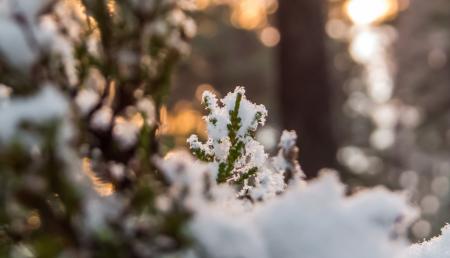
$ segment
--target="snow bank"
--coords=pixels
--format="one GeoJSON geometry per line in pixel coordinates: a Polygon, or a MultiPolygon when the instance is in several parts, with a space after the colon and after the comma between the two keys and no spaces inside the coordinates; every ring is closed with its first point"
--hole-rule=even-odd
{"type": "Polygon", "coordinates": [[[402,258],[446,258],[450,257],[450,226],[445,226],[442,230],[441,236],[432,239],[419,244],[413,244],[402,258]]]}
{"type": "Polygon", "coordinates": [[[195,249],[199,257],[221,258],[226,257],[241,257],[294,258],[305,257],[310,258],[390,258],[399,256],[405,249],[408,243],[404,234],[406,227],[416,215],[416,211],[408,205],[405,196],[380,188],[364,191],[348,197],[344,193],[344,187],[334,174],[327,174],[303,187],[295,187],[290,189],[283,195],[264,204],[257,206],[251,211],[243,212],[239,214],[228,214],[226,210],[218,210],[206,207],[200,210],[191,225],[191,230],[197,242],[195,249]]]}

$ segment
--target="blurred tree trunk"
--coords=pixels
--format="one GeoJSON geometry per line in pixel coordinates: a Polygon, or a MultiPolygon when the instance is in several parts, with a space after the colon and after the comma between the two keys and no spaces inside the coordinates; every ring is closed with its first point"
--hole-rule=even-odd
{"type": "Polygon", "coordinates": [[[281,0],[278,13],[279,26],[281,37],[279,57],[280,67],[280,79],[281,117],[284,128],[296,130],[299,136],[300,160],[302,167],[309,178],[317,175],[318,170],[325,167],[336,168],[336,156],[337,146],[333,134],[331,119],[331,105],[332,91],[329,79],[326,58],[325,35],[324,28],[326,9],[326,0],[281,0]]]}

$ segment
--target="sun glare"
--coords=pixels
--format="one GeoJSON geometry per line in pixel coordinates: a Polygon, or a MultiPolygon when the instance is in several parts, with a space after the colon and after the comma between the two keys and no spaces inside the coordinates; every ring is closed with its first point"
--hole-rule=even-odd
{"type": "Polygon", "coordinates": [[[353,23],[360,25],[366,25],[374,23],[383,21],[395,15],[398,11],[398,5],[397,0],[348,0],[344,7],[346,13],[353,23]]]}

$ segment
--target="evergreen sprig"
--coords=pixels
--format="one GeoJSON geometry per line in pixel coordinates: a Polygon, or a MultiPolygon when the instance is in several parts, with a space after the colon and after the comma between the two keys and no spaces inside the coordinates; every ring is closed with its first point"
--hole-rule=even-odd
{"type": "Polygon", "coordinates": [[[264,111],[264,107],[256,105],[248,101],[245,97],[243,88],[238,87],[235,91],[223,99],[218,104],[216,98],[211,92],[205,92],[202,99],[207,113],[205,119],[209,129],[207,130],[217,130],[222,132],[226,127],[226,137],[223,132],[218,134],[222,136],[209,135],[209,140],[204,144],[199,142],[197,136],[193,135],[189,140],[191,152],[200,160],[206,162],[213,162],[217,163],[217,183],[223,183],[227,182],[240,185],[245,181],[255,176],[258,171],[258,167],[248,164],[246,155],[252,155],[250,150],[246,150],[246,143],[254,141],[256,129],[257,125],[263,124],[265,116],[264,111]],[[254,117],[245,121],[253,121],[249,124],[243,124],[243,116],[249,115],[254,117]],[[218,155],[216,148],[225,148],[226,155],[218,155]],[[226,118],[222,115],[227,109],[228,115],[226,118]]]}
{"type": "Polygon", "coordinates": [[[229,111],[230,118],[230,122],[227,126],[228,132],[228,136],[230,140],[231,145],[229,153],[227,158],[226,163],[219,163],[219,171],[217,179],[217,183],[223,183],[232,177],[232,172],[235,166],[236,161],[242,154],[242,150],[245,144],[237,138],[237,133],[241,127],[241,119],[239,116],[239,109],[242,98],[242,94],[237,92],[236,100],[234,105],[234,109],[229,111]]]}

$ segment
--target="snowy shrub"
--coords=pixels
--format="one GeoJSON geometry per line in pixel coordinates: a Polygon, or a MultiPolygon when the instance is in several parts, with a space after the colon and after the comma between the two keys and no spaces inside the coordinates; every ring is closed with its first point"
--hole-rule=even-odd
{"type": "Polygon", "coordinates": [[[189,147],[194,156],[185,151],[174,151],[162,157],[157,132],[159,122],[158,112],[168,93],[172,68],[178,59],[189,52],[189,39],[195,35],[195,25],[188,14],[193,2],[169,0],[81,0],[5,0],[0,2],[0,160],[0,257],[48,257],[143,258],[151,257],[246,258],[337,258],[448,257],[448,229],[444,228],[442,237],[409,248],[404,231],[417,213],[408,203],[404,195],[390,192],[382,187],[361,191],[349,196],[333,171],[307,183],[297,161],[296,132],[282,132],[277,155],[269,156],[254,136],[258,127],[264,125],[267,114],[265,107],[251,102],[246,98],[244,88],[238,87],[220,100],[210,92],[205,92],[203,98],[208,135],[204,142],[194,135],[188,139],[189,147]]]}
{"type": "Polygon", "coordinates": [[[186,13],[193,5],[188,1],[158,1],[60,0],[5,0],[0,2],[0,144],[0,257],[153,257],[176,252],[189,242],[181,227],[190,216],[188,211],[179,209],[163,210],[157,207],[157,196],[166,194],[168,189],[153,166],[151,157],[159,152],[155,132],[157,128],[157,113],[166,96],[172,68],[178,59],[189,52],[188,40],[195,34],[195,25],[186,13]]]}
{"type": "Polygon", "coordinates": [[[196,135],[192,135],[188,140],[192,152],[199,160],[211,163],[213,171],[217,171],[214,177],[218,183],[230,183],[240,186],[240,196],[246,196],[255,200],[260,200],[270,198],[283,191],[290,180],[299,180],[303,174],[296,160],[295,142],[297,137],[295,132],[284,132],[280,143],[280,153],[275,157],[269,159],[262,145],[254,139],[257,127],[264,124],[268,112],[263,105],[255,105],[246,99],[244,87],[237,87],[232,93],[228,93],[220,102],[211,92],[205,91],[202,98],[208,114],[203,118],[207,124],[208,136],[206,143],[201,143],[196,135]]]}

